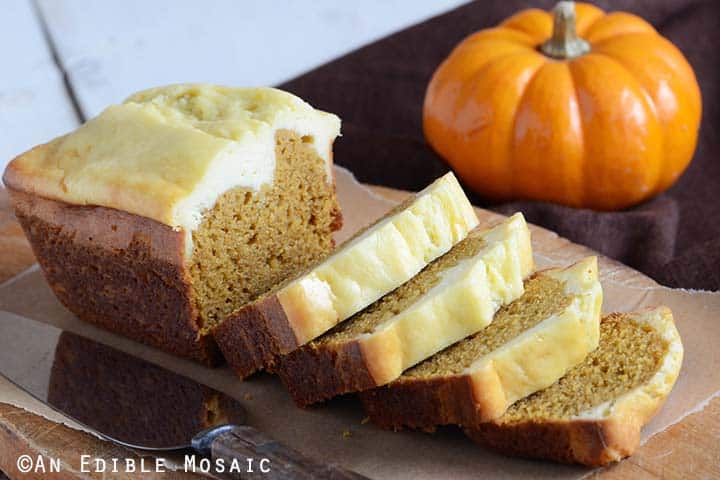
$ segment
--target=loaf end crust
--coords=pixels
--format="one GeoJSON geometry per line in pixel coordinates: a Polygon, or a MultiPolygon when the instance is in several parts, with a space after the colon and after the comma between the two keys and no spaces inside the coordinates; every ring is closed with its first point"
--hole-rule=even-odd
{"type": "Polygon", "coordinates": [[[510,426],[501,427],[491,422],[465,429],[465,433],[475,442],[500,453],[529,458],[548,459],[564,463],[577,463],[592,467],[603,466],[631,455],[639,447],[641,423],[638,418],[628,417],[622,419],[614,418],[599,420],[581,420],[550,422],[528,422],[510,426]]]}
{"type": "Polygon", "coordinates": [[[376,381],[373,377],[359,342],[354,341],[335,346],[311,343],[282,357],[276,366],[276,371],[297,405],[302,407],[331,398],[339,394],[365,390],[377,386],[376,381]]]}
{"type": "Polygon", "coordinates": [[[227,362],[240,378],[245,378],[259,370],[266,368],[271,370],[281,352],[295,350],[298,346],[296,338],[283,309],[276,295],[271,294],[255,302],[246,305],[231,315],[213,329],[212,334],[227,362]]]}
{"type": "Polygon", "coordinates": [[[192,298],[192,290],[188,273],[184,264],[185,234],[153,220],[106,207],[75,205],[49,199],[10,188],[9,192],[16,215],[31,244],[33,251],[52,290],[65,307],[82,320],[174,354],[209,365],[218,365],[222,360],[212,336],[200,334],[202,326],[192,298]]]}

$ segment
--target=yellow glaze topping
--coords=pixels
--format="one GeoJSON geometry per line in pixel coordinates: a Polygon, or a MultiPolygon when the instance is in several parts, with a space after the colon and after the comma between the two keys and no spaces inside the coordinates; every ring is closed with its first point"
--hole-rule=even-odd
{"type": "Polygon", "coordinates": [[[479,223],[473,209],[453,174],[448,173],[419,193],[407,207],[387,217],[344,245],[335,253],[312,270],[284,287],[277,295],[300,345],[318,336],[412,278],[430,262],[445,253],[479,223]]]}
{"type": "Polygon", "coordinates": [[[11,162],[3,178],[10,187],[74,204],[107,206],[154,219],[169,226],[193,230],[200,224],[204,210],[212,207],[219,196],[229,188],[244,187],[256,191],[273,181],[275,165],[275,131],[287,128],[307,137],[330,168],[332,142],[339,133],[340,121],[336,116],[316,110],[292,94],[272,88],[234,88],[197,84],[189,84],[156,88],[137,93],[120,105],[113,105],[72,133],[27,152],[11,162]]]}
{"type": "Polygon", "coordinates": [[[375,328],[374,332],[363,335],[360,339],[361,348],[376,383],[382,385],[396,379],[405,370],[469,335],[473,334],[490,324],[497,310],[503,305],[511,302],[523,294],[523,280],[533,269],[530,233],[522,214],[519,213],[492,229],[471,233],[483,237],[487,246],[474,256],[463,260],[457,265],[443,272],[441,281],[411,306],[375,328]]]}
{"type": "Polygon", "coordinates": [[[554,383],[570,369],[585,359],[586,355],[597,347],[599,339],[599,327],[602,299],[602,290],[598,278],[596,257],[589,257],[566,269],[554,269],[541,273],[563,282],[565,292],[572,297],[570,304],[563,311],[544,320],[497,349],[475,361],[464,373],[474,379],[474,397],[480,399],[488,396],[483,389],[492,384],[505,394],[502,398],[496,398],[492,408],[482,412],[483,420],[489,420],[500,415],[514,402],[554,383]]]}

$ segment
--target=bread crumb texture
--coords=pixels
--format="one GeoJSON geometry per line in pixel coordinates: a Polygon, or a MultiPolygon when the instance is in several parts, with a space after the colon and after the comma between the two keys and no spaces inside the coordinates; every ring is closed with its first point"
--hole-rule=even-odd
{"type": "Polygon", "coordinates": [[[264,187],[259,193],[238,187],[225,192],[205,215],[200,227],[193,234],[193,252],[190,270],[196,305],[201,317],[203,334],[236,309],[253,300],[276,284],[325,256],[333,247],[332,232],[339,227],[340,211],[334,195],[334,185],[326,180],[326,163],[303,138],[288,130],[279,130],[276,136],[276,154],[277,160],[274,185],[264,187]]]}
{"type": "Polygon", "coordinates": [[[629,316],[621,314],[613,314],[602,320],[599,347],[591,353],[583,363],[569,371],[567,375],[551,386],[514,404],[497,422],[503,424],[525,421],[538,421],[566,419],[624,394],[648,381],[659,369],[670,345],[649,325],[633,321],[629,316]]]}
{"type": "Polygon", "coordinates": [[[523,296],[511,303],[502,307],[496,314],[492,323],[478,333],[460,341],[405,372],[398,381],[411,380],[428,377],[459,374],[482,356],[490,353],[532,327],[553,315],[562,312],[570,303],[572,299],[564,291],[564,284],[556,279],[544,276],[535,276],[525,281],[525,290],[523,296]]]}
{"type": "Polygon", "coordinates": [[[486,244],[483,238],[476,236],[469,236],[460,242],[451,250],[431,263],[413,278],[362,311],[337,326],[319,339],[312,343],[316,345],[342,343],[363,334],[372,333],[374,329],[402,312],[418,300],[437,284],[441,281],[443,271],[454,267],[462,260],[476,256],[486,244]]]}

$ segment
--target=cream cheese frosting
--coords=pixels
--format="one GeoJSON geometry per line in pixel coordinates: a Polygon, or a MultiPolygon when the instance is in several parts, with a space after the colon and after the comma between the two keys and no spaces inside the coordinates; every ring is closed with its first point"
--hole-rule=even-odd
{"type": "Polygon", "coordinates": [[[6,170],[4,180],[10,187],[73,204],[106,206],[150,218],[188,233],[200,226],[204,210],[213,206],[218,197],[231,188],[241,187],[256,191],[273,182],[275,169],[275,132],[284,129],[293,130],[312,146],[328,165],[328,181],[331,181],[332,142],[340,134],[340,120],[337,116],[317,110],[296,96],[274,88],[236,88],[199,84],[183,84],[150,89],[134,94],[121,104],[111,106],[73,132],[17,157],[6,170]]]}
{"type": "Polygon", "coordinates": [[[400,210],[391,214],[346,243],[313,269],[283,287],[277,294],[278,300],[295,334],[298,345],[305,344],[366,307],[415,276],[432,261],[444,254],[465,237],[479,223],[476,214],[455,176],[449,172],[415,195],[412,201],[400,210]]]}

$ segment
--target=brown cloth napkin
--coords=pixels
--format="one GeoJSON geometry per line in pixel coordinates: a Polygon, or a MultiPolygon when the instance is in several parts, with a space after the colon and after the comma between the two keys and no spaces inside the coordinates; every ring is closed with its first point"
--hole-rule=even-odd
{"type": "MultiPolygon", "coordinates": [[[[703,120],[695,157],[689,168],[672,189],[640,206],[620,212],[603,213],[536,202],[516,202],[493,206],[478,196],[472,198],[474,203],[506,214],[519,210],[532,222],[552,229],[575,242],[582,243],[635,268],[669,286],[713,290],[720,289],[720,84],[720,2],[716,0],[621,0],[593,2],[606,10],[624,10],[640,15],[682,50],[695,70],[703,96],[703,120]]],[[[361,181],[417,191],[448,168],[424,141],[421,125],[421,111],[426,86],[435,68],[459,41],[476,30],[493,26],[517,11],[530,7],[550,9],[555,1],[486,0],[469,4],[373,43],[282,85],[320,108],[337,113],[343,120],[343,136],[335,145],[335,162],[351,169],[361,181]]]]}

